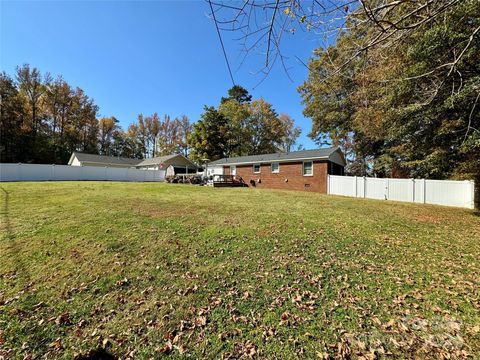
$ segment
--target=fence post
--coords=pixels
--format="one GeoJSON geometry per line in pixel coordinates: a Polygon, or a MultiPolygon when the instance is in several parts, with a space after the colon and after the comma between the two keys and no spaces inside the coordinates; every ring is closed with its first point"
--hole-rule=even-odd
{"type": "Polygon", "coordinates": [[[51,179],[52,181],[55,180],[55,164],[52,164],[51,167],[51,179]]]}
{"type": "Polygon", "coordinates": [[[363,178],[363,197],[366,198],[366,193],[367,183],[367,179],[364,175],[363,178]]]}
{"type": "Polygon", "coordinates": [[[358,196],[357,191],[357,176],[354,176],[354,196],[356,197],[358,196]]]}
{"type": "Polygon", "coordinates": [[[427,192],[426,184],[426,180],[424,177],[423,182],[423,202],[425,205],[426,201],[426,190],[427,192]]]}
{"type": "Polygon", "coordinates": [[[327,174],[327,194],[330,194],[330,174],[327,174]]]}
{"type": "Polygon", "coordinates": [[[414,178],[410,179],[412,180],[412,202],[415,203],[415,180],[414,178]]]}
{"type": "Polygon", "coordinates": [[[474,180],[470,180],[471,187],[471,191],[470,206],[468,206],[472,209],[475,209],[475,184],[474,180]]]}
{"type": "Polygon", "coordinates": [[[385,182],[384,194],[385,200],[388,200],[389,194],[389,179],[387,178],[385,178],[384,184],[385,182]]]}

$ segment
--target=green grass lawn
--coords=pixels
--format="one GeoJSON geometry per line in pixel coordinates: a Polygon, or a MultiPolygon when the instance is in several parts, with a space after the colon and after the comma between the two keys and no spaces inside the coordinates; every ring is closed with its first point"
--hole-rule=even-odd
{"type": "Polygon", "coordinates": [[[99,348],[117,357],[156,358],[161,356],[201,358],[257,357],[272,358],[316,357],[323,358],[437,358],[449,355],[453,358],[477,357],[480,350],[480,218],[471,210],[337,197],[311,193],[237,188],[223,189],[156,183],[46,182],[42,183],[1,183],[0,298],[0,358],[70,358],[91,355],[99,348]]]}

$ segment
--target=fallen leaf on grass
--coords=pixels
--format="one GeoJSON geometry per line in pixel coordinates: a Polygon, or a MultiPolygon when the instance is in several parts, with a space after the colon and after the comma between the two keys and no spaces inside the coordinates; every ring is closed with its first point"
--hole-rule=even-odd
{"type": "Polygon", "coordinates": [[[330,358],[329,354],[325,352],[321,352],[317,351],[316,354],[317,358],[324,360],[326,360],[330,359],[330,358]]]}
{"type": "Polygon", "coordinates": [[[251,296],[251,294],[247,291],[246,290],[243,294],[242,299],[245,299],[243,300],[250,298],[251,296]]]}
{"type": "Polygon", "coordinates": [[[393,319],[389,320],[385,325],[384,323],[384,328],[387,329],[388,329],[392,328],[395,323],[395,321],[396,320],[393,319]]]}
{"type": "Polygon", "coordinates": [[[70,319],[70,315],[67,313],[62,313],[62,314],[58,316],[55,320],[55,322],[57,325],[61,325],[69,323],[70,319]]]}
{"type": "Polygon", "coordinates": [[[171,340],[167,341],[165,345],[157,350],[160,353],[164,353],[166,354],[170,352],[173,348],[172,342],[170,341],[171,340]]]}
{"type": "Polygon", "coordinates": [[[198,316],[195,320],[195,325],[201,327],[205,326],[207,322],[207,320],[206,316],[198,316]]]}
{"type": "Polygon", "coordinates": [[[127,278],[123,278],[125,279],[122,279],[116,282],[116,285],[119,286],[124,287],[122,286],[127,286],[129,284],[129,280],[127,278]]]}
{"type": "Polygon", "coordinates": [[[239,355],[241,356],[239,357],[247,357],[252,358],[259,354],[256,346],[251,341],[247,340],[246,342],[238,344],[235,345],[235,353],[239,355]]]}
{"type": "Polygon", "coordinates": [[[52,342],[49,346],[51,348],[56,349],[54,350],[59,350],[63,349],[63,345],[61,340],[62,339],[58,338],[52,342]]]}

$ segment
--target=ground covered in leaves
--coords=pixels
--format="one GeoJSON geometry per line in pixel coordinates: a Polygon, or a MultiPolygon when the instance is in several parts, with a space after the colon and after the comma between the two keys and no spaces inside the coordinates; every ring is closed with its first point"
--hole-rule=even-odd
{"type": "Polygon", "coordinates": [[[91,358],[97,355],[125,358],[189,357],[194,358],[378,358],[391,357],[414,358],[475,358],[480,352],[480,217],[470,210],[328,196],[313,193],[247,189],[217,189],[185,185],[87,182],[1,183],[0,298],[0,358],[91,358]]]}

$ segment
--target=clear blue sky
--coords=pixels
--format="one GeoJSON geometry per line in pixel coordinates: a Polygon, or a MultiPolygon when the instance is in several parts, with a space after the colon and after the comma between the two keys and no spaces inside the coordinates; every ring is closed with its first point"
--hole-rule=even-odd
{"type": "MultiPolygon", "coordinates": [[[[201,1],[117,1],[95,1],[9,2],[0,0],[1,21],[0,48],[1,70],[13,75],[17,65],[27,63],[53,75],[61,74],[71,85],[81,87],[100,107],[99,116],[116,116],[124,129],[136,119],[138,113],[149,114],[156,112],[173,116],[188,115],[192,121],[198,120],[204,105],[218,105],[220,99],[232,85],[226,66],[213,22],[207,16],[209,10],[208,3],[201,1]]],[[[303,117],[300,97],[296,89],[306,78],[308,70],[295,59],[294,54],[306,62],[315,47],[320,44],[314,36],[302,33],[288,36],[284,44],[285,54],[289,56],[290,74],[294,81],[290,81],[280,65],[276,66],[265,81],[255,88],[262,76],[253,74],[262,67],[264,57],[260,54],[254,54],[240,67],[240,45],[233,40],[239,34],[223,33],[224,39],[233,70],[235,81],[249,90],[254,98],[263,97],[272,104],[278,113],[285,112],[291,115],[303,130],[299,142],[307,148],[316,147],[307,135],[311,127],[311,121],[303,117]]]]}

